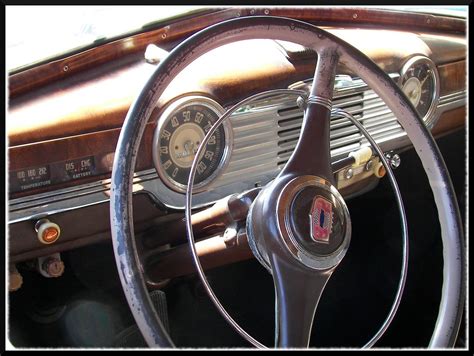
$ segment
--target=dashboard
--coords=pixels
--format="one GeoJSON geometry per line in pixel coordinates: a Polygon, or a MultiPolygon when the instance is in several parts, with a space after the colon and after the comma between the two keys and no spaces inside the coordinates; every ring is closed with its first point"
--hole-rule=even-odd
{"type": "MultiPolygon", "coordinates": [[[[252,40],[225,46],[203,56],[178,76],[156,104],[146,128],[137,157],[133,190],[138,214],[137,229],[143,230],[172,214],[182,214],[188,174],[196,152],[205,135],[223,113],[249,96],[263,91],[273,91],[268,97],[240,106],[211,137],[197,166],[193,202],[195,208],[207,207],[223,197],[267,184],[278,174],[291,155],[298,139],[304,111],[304,101],[312,82],[316,58],[315,53],[294,44],[268,40],[252,40]]],[[[108,210],[110,179],[116,143],[128,108],[159,60],[147,61],[142,50],[112,62],[98,65],[40,87],[35,90],[10,97],[7,130],[9,143],[8,154],[10,257],[13,263],[109,239],[108,210]],[[61,239],[55,244],[42,244],[36,237],[35,224],[46,217],[61,226],[61,239]],[[94,226],[85,226],[88,219],[94,219],[94,226]]],[[[324,28],[355,46],[377,63],[404,91],[433,135],[442,135],[464,126],[466,100],[466,39],[463,34],[366,28],[349,28],[335,24],[325,24],[324,28]]],[[[411,146],[405,133],[383,101],[353,73],[342,67],[337,72],[334,90],[334,106],[352,114],[372,135],[385,152],[398,152],[411,146]]],[[[367,140],[349,120],[334,115],[331,120],[331,154],[333,162],[338,162],[368,145],[367,140]]],[[[373,154],[368,164],[335,171],[337,186],[347,196],[361,193],[374,186],[381,177],[379,159],[373,154]]],[[[170,51],[175,43],[155,41],[146,43],[170,51]]]]}

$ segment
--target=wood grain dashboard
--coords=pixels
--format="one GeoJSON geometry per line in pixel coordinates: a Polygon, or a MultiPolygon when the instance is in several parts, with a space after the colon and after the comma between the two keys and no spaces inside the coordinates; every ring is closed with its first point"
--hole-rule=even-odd
{"type": "MultiPolygon", "coordinates": [[[[234,10],[222,9],[203,14],[190,21],[172,24],[156,30],[137,35],[134,50],[119,50],[121,40],[95,50],[102,54],[90,61],[90,50],[67,58],[69,71],[58,76],[54,74],[65,62],[54,62],[13,74],[9,78],[10,93],[7,126],[9,169],[11,175],[27,172],[30,167],[55,166],[77,164],[82,160],[92,160],[93,170],[87,173],[70,175],[47,186],[25,185],[28,189],[10,191],[10,199],[94,181],[109,178],[114,151],[121,127],[131,103],[156,66],[145,62],[142,52],[148,43],[158,43],[167,48],[204,25],[234,17],[234,10]]],[[[434,27],[426,22],[427,17],[423,17],[424,23],[416,27],[415,17],[400,17],[399,21],[406,23],[408,29],[423,30],[427,32],[413,32],[394,30],[385,12],[372,12],[372,22],[369,21],[369,12],[358,11],[357,28],[334,27],[335,24],[349,23],[350,11],[324,11],[316,13],[311,10],[296,12],[280,9],[272,9],[272,14],[292,16],[325,25],[325,29],[347,41],[366,54],[388,73],[399,71],[402,63],[415,54],[427,56],[435,62],[439,69],[442,96],[466,89],[466,41],[461,21],[449,21],[440,17],[428,17],[439,26],[434,27]],[[375,29],[376,24],[386,27],[375,29]]],[[[207,55],[196,62],[178,78],[160,100],[145,133],[136,170],[152,169],[151,144],[159,110],[172,100],[188,93],[200,93],[214,99],[225,107],[234,103],[246,96],[269,89],[284,88],[295,82],[312,77],[316,59],[311,53],[292,58],[271,41],[252,46],[245,43],[237,43],[222,49],[223,61],[212,55],[207,55]]],[[[458,110],[442,114],[434,133],[440,134],[464,125],[464,114],[458,110]]],[[[340,68],[339,72],[346,73],[345,68],[340,68]]]]}
{"type": "MultiPolygon", "coordinates": [[[[10,176],[26,172],[31,168],[46,167],[59,179],[54,184],[36,185],[33,180],[23,191],[10,184],[9,198],[14,199],[110,178],[113,156],[122,125],[132,102],[156,66],[145,61],[142,54],[148,44],[156,44],[168,50],[187,36],[208,25],[237,16],[235,9],[216,9],[184,21],[171,23],[155,29],[75,54],[9,75],[9,95],[7,125],[8,153],[8,168],[10,176]],[[62,166],[80,165],[85,162],[93,167],[80,173],[60,171],[62,166]],[[132,37],[133,46],[123,46],[132,37]]],[[[388,73],[398,72],[406,60],[415,55],[428,56],[437,66],[440,79],[440,96],[452,95],[466,90],[466,41],[464,21],[437,16],[415,15],[394,17],[394,12],[351,10],[338,11],[327,9],[316,11],[309,9],[297,12],[287,9],[270,9],[269,15],[290,16],[317,24],[348,42],[366,54],[388,73]]],[[[313,77],[316,60],[314,53],[286,54],[273,40],[253,44],[237,43],[222,49],[223,61],[211,55],[202,58],[180,76],[160,100],[145,131],[137,161],[136,172],[153,168],[152,141],[159,112],[172,100],[189,93],[209,96],[226,107],[252,94],[273,88],[284,88],[293,83],[313,77]]],[[[34,235],[34,223],[27,220],[10,225],[10,235],[26,239],[11,239],[11,250],[14,262],[85,245],[110,238],[107,206],[99,205],[78,209],[77,213],[63,211],[54,216],[60,226],[69,226],[62,243],[54,246],[41,246],[34,235]],[[95,227],[85,226],[78,217],[100,221],[95,227]]],[[[462,106],[443,112],[432,132],[437,137],[465,126],[466,109],[462,106]]],[[[137,194],[134,198],[138,203],[137,228],[144,230],[165,213],[153,206],[153,202],[145,194],[137,194]]],[[[265,9],[242,9],[239,15],[265,15],[265,9]]],[[[353,74],[341,67],[338,73],[353,74]]]]}
{"type": "Polygon", "coordinates": [[[216,23],[227,20],[244,16],[281,16],[309,22],[319,26],[337,26],[341,27],[399,29],[406,31],[462,35],[466,33],[466,22],[462,19],[439,15],[415,13],[404,13],[396,10],[360,8],[328,7],[299,7],[295,9],[284,7],[242,7],[238,8],[212,8],[200,10],[198,14],[194,13],[171,21],[159,22],[152,28],[145,28],[132,36],[123,36],[103,45],[99,44],[93,48],[63,57],[52,58],[36,64],[15,70],[9,77],[9,91],[11,96],[22,94],[49,83],[58,81],[99,65],[110,62],[134,53],[143,52],[149,43],[154,43],[166,49],[172,48],[175,44],[191,34],[216,23]]]}

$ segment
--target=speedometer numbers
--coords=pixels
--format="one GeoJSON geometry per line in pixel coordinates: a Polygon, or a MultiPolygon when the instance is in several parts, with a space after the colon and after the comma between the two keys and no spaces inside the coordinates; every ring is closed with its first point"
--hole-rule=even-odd
{"type": "MultiPolygon", "coordinates": [[[[155,166],[160,177],[167,186],[175,191],[184,192],[187,185],[190,169],[198,149],[206,134],[224,111],[218,103],[206,97],[185,97],[171,104],[164,112],[159,119],[154,139],[154,150],[153,155],[155,166]]],[[[210,138],[197,166],[194,184],[194,190],[202,190],[215,179],[222,170],[229,155],[229,145],[231,132],[228,124],[219,127],[210,138]]]]}
{"type": "Polygon", "coordinates": [[[426,57],[420,56],[416,56],[409,59],[402,69],[400,80],[400,85],[402,90],[411,102],[427,126],[431,128],[434,123],[434,115],[439,99],[439,79],[437,70],[435,65],[431,60],[426,57]]]}

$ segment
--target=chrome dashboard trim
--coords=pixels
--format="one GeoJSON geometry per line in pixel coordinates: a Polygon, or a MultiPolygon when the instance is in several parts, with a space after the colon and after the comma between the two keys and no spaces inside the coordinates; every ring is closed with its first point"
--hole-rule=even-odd
{"type": "MultiPolygon", "coordinates": [[[[9,200],[9,224],[11,224],[27,220],[40,218],[54,214],[77,209],[109,201],[110,183],[111,179],[106,179],[95,182],[84,184],[74,187],[65,188],[51,192],[43,193],[25,197],[9,200]]],[[[157,179],[157,174],[153,169],[137,173],[134,179],[134,192],[138,192],[143,190],[143,184],[149,181],[157,179]]]]}
{"type": "MultiPolygon", "coordinates": [[[[277,112],[282,103],[288,101],[288,96],[276,95],[273,99],[256,102],[241,112],[234,113],[231,117],[234,138],[233,151],[226,170],[202,193],[195,194],[193,207],[203,207],[235,191],[255,187],[236,180],[236,173],[249,177],[259,185],[264,185],[275,177],[280,169],[278,163],[284,161],[292,152],[279,153],[282,149],[277,144],[278,120],[269,121],[269,118],[277,112]]],[[[14,199],[8,200],[9,224],[81,208],[109,201],[110,178],[90,183],[14,199]]],[[[134,173],[134,192],[146,192],[157,202],[171,209],[183,210],[184,206],[184,195],[170,190],[160,179],[154,168],[134,173]]],[[[410,144],[405,132],[401,130],[394,124],[372,133],[383,150],[399,149],[410,144]]],[[[441,95],[435,115],[437,120],[442,113],[466,105],[467,90],[441,95]]],[[[347,146],[342,145],[346,138],[332,137],[331,145],[338,144],[331,151],[333,160],[337,160],[349,152],[358,149],[361,142],[359,138],[355,138],[358,144],[350,144],[351,136],[347,137],[347,146]]],[[[367,89],[367,85],[356,78],[350,87],[337,88],[333,102],[333,108],[340,107],[340,99],[367,89]]],[[[391,111],[375,104],[371,110],[383,109],[378,113],[382,115],[381,123],[391,121],[391,111]]],[[[362,121],[375,120],[377,113],[369,113],[362,121]]],[[[336,128],[342,126],[341,121],[333,120],[331,124],[336,128]]],[[[377,124],[373,123],[365,123],[369,129],[377,124]]],[[[396,81],[399,75],[395,73],[390,76],[396,81]]],[[[295,100],[300,93],[295,91],[295,100]]],[[[350,103],[357,106],[357,100],[350,103]]],[[[368,96],[369,100],[376,98],[368,96]]],[[[292,151],[288,145],[287,150],[292,151]]]]}
{"type": "Polygon", "coordinates": [[[329,110],[333,109],[332,108],[332,100],[323,97],[311,95],[309,95],[307,102],[307,104],[318,104],[323,106],[329,110]]]}

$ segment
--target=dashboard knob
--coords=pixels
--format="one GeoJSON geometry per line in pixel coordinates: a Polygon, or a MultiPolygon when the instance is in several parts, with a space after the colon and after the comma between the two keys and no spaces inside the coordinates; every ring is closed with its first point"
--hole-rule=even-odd
{"type": "Polygon", "coordinates": [[[41,219],[36,223],[35,228],[37,235],[39,241],[44,244],[51,244],[55,242],[59,239],[60,233],[60,226],[52,222],[47,219],[41,219]]]}
{"type": "Polygon", "coordinates": [[[21,288],[21,287],[23,283],[23,278],[21,274],[18,271],[15,265],[11,265],[9,271],[9,291],[15,291],[21,288]]]}
{"type": "Polygon", "coordinates": [[[49,257],[43,261],[41,267],[43,271],[48,277],[53,278],[59,277],[63,274],[64,270],[65,269],[64,264],[60,259],[53,257],[49,257]]]}
{"type": "Polygon", "coordinates": [[[392,168],[395,169],[399,167],[401,163],[401,159],[399,155],[397,154],[393,154],[390,158],[390,163],[392,168]]]}
{"type": "Polygon", "coordinates": [[[381,178],[385,176],[386,172],[386,170],[384,166],[381,162],[379,162],[373,166],[373,171],[376,177],[381,178]]]}
{"type": "Polygon", "coordinates": [[[345,174],[345,178],[348,180],[349,180],[353,177],[354,173],[354,172],[352,168],[350,168],[346,170],[345,174]]]}

